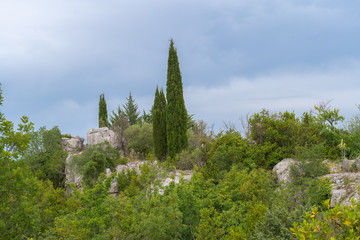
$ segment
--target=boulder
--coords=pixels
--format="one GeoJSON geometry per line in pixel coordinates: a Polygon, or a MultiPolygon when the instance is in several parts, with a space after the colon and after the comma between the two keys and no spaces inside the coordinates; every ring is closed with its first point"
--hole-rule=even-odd
{"type": "Polygon", "coordinates": [[[121,146],[119,141],[118,140],[117,136],[114,131],[110,130],[106,127],[102,127],[104,128],[95,128],[88,130],[87,135],[87,142],[88,146],[92,146],[106,141],[109,142],[110,146],[116,149],[120,149],[121,146]]]}
{"type": "Polygon", "coordinates": [[[69,153],[76,153],[82,151],[84,148],[84,144],[83,146],[84,140],[84,139],[78,136],[74,137],[68,138],[62,138],[61,140],[63,149],[69,153]]]}
{"type": "Polygon", "coordinates": [[[273,169],[273,173],[274,173],[278,183],[281,182],[287,184],[291,183],[290,169],[292,165],[293,165],[297,164],[295,160],[293,159],[284,159],[275,165],[273,169]]]}

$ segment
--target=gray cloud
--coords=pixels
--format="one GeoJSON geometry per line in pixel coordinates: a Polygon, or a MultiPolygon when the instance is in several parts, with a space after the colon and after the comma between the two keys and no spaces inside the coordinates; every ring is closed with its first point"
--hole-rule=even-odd
{"type": "Polygon", "coordinates": [[[151,107],[155,86],[165,86],[169,38],[173,37],[178,50],[188,108],[206,121],[215,122],[238,118],[238,114],[226,107],[235,107],[249,98],[246,107],[238,110],[253,112],[262,107],[281,109],[285,106],[299,110],[307,103],[311,107],[315,101],[335,98],[334,105],[345,106],[340,99],[341,94],[350,101],[344,92],[357,90],[359,86],[355,80],[355,67],[360,60],[359,47],[359,5],[351,1],[320,0],[316,1],[263,0],[241,1],[228,0],[222,1],[167,1],[163,0],[151,1],[78,1],[62,0],[48,1],[43,0],[25,1],[0,1],[0,77],[5,96],[4,111],[11,120],[17,119],[20,114],[26,114],[39,125],[59,125],[63,131],[85,135],[84,129],[96,124],[98,96],[104,92],[109,104],[109,110],[124,102],[130,90],[142,108],[147,110],[151,107]],[[351,84],[349,78],[353,87],[345,91],[335,81],[351,84]],[[228,99],[211,104],[212,95],[228,99]],[[273,86],[283,89],[281,96],[273,86]],[[203,100],[194,99],[196,94],[200,94],[203,100]],[[311,84],[316,86],[307,88],[311,84]]]}

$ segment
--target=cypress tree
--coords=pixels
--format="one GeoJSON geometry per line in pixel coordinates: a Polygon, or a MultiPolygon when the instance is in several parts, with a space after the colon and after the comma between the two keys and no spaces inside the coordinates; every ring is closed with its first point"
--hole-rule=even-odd
{"type": "Polygon", "coordinates": [[[186,111],[183,95],[183,90],[181,74],[178,60],[177,51],[175,47],[172,38],[170,44],[168,60],[167,79],[166,88],[167,108],[167,131],[168,153],[170,157],[174,157],[176,153],[179,153],[182,149],[186,148],[188,144],[187,133],[187,109],[186,111]]]}
{"type": "Polygon", "coordinates": [[[109,125],[108,119],[107,108],[106,102],[103,94],[100,95],[99,106],[99,127],[109,127],[110,123],[109,125]]]}
{"type": "Polygon", "coordinates": [[[157,86],[156,90],[153,108],[153,132],[154,148],[155,156],[160,160],[162,160],[166,158],[167,151],[167,147],[166,124],[166,101],[165,96],[162,89],[161,89],[160,93],[157,86]]]}
{"type": "Polygon", "coordinates": [[[129,96],[127,99],[127,103],[123,105],[124,111],[126,115],[128,118],[130,125],[134,125],[136,122],[140,113],[138,110],[138,106],[139,105],[135,104],[135,98],[134,100],[130,91],[129,96]]]}

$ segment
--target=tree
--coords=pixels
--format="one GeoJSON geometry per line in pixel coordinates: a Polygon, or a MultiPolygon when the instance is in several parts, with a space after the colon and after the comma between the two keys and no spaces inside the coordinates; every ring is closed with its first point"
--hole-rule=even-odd
{"type": "Polygon", "coordinates": [[[152,124],[144,122],[142,123],[138,123],[134,125],[133,125],[126,129],[125,134],[128,141],[128,147],[129,149],[133,149],[136,153],[138,153],[140,158],[144,158],[150,153],[153,151],[153,135],[152,131],[153,129],[152,124]]]}
{"type": "Polygon", "coordinates": [[[127,99],[127,103],[123,105],[124,111],[126,115],[128,118],[130,125],[134,125],[136,122],[140,113],[138,110],[138,106],[139,105],[135,104],[135,98],[134,100],[130,91],[129,96],[127,99]]]}
{"type": "Polygon", "coordinates": [[[119,105],[116,113],[113,109],[112,114],[111,116],[110,114],[111,130],[113,130],[114,131],[118,138],[118,140],[120,143],[121,144],[120,149],[124,151],[125,154],[127,150],[127,140],[125,135],[125,131],[130,125],[128,119],[128,118],[125,113],[121,108],[119,105]]]}
{"type": "Polygon", "coordinates": [[[157,86],[156,90],[154,102],[153,113],[153,132],[154,150],[155,156],[159,159],[165,159],[166,157],[167,151],[167,147],[166,124],[166,101],[165,96],[162,89],[161,88],[160,93],[157,86]]]}
{"type": "Polygon", "coordinates": [[[328,124],[330,130],[334,130],[336,125],[344,120],[344,117],[340,115],[339,114],[339,109],[335,109],[331,110],[330,101],[326,101],[328,102],[321,102],[317,105],[314,106],[314,108],[317,112],[317,116],[321,122],[325,123],[323,124],[328,124]]]}
{"type": "Polygon", "coordinates": [[[178,60],[177,51],[175,47],[172,38],[170,44],[168,60],[167,79],[166,88],[167,106],[167,131],[168,153],[172,158],[183,149],[187,147],[188,143],[187,132],[187,125],[188,117],[183,96],[183,90],[181,74],[178,60]]]}
{"type": "Polygon", "coordinates": [[[104,94],[102,94],[100,95],[99,106],[99,127],[109,127],[108,117],[106,101],[105,102],[104,94]]]}
{"type": "Polygon", "coordinates": [[[38,177],[42,179],[47,179],[51,180],[55,187],[63,187],[64,180],[65,176],[65,163],[67,155],[65,151],[63,150],[61,140],[61,133],[58,127],[54,127],[47,131],[45,127],[41,127],[38,131],[31,133],[31,141],[28,149],[25,153],[22,159],[29,167],[33,172],[36,172],[38,177]]]}

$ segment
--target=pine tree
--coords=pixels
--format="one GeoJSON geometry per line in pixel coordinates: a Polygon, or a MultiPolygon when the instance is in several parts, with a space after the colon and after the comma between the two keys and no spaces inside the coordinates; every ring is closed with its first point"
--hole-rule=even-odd
{"type": "Polygon", "coordinates": [[[110,123],[109,125],[108,119],[107,108],[106,102],[103,94],[100,95],[99,106],[99,127],[109,127],[110,123]]]}
{"type": "Polygon", "coordinates": [[[156,89],[154,102],[153,109],[153,133],[154,149],[155,155],[158,159],[162,160],[166,158],[167,151],[167,147],[166,124],[166,101],[165,96],[163,90],[159,92],[158,87],[156,89]]]}
{"type": "Polygon", "coordinates": [[[127,103],[123,105],[124,111],[126,115],[128,118],[130,125],[134,125],[136,122],[140,113],[138,110],[138,106],[139,105],[135,104],[135,98],[134,100],[132,96],[130,91],[129,96],[127,99],[127,103]]]}
{"type": "Polygon", "coordinates": [[[187,109],[186,111],[183,95],[183,89],[180,69],[178,60],[177,51],[174,47],[173,41],[171,38],[168,60],[167,81],[166,85],[167,85],[166,93],[167,101],[167,131],[168,153],[170,157],[174,157],[176,153],[179,153],[182,149],[186,148],[188,144],[187,133],[187,109]]]}

